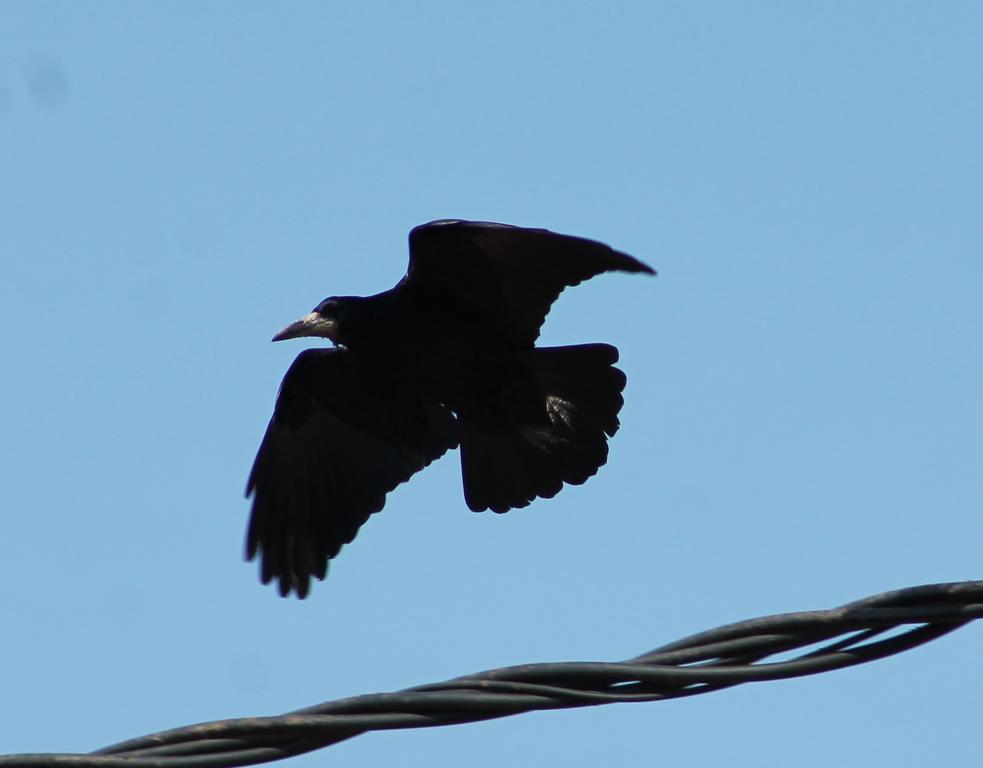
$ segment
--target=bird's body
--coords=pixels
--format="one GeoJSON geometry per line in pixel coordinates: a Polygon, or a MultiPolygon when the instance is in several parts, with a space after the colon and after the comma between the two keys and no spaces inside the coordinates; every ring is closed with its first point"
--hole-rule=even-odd
{"type": "Polygon", "coordinates": [[[645,264],[598,243],[548,232],[488,223],[445,220],[416,227],[411,233],[409,273],[393,288],[370,297],[331,297],[273,339],[323,335],[338,345],[333,349],[308,349],[297,358],[284,379],[273,416],[252,471],[246,493],[255,495],[247,543],[248,558],[262,552],[261,580],[279,579],[280,593],[307,596],[310,577],[323,578],[329,561],[371,515],[383,508],[386,493],[450,449],[461,445],[465,497],[470,509],[502,512],[557,493],[564,483],[583,483],[607,458],[607,438],[617,430],[624,376],[614,365],[618,350],[604,343],[539,349],[533,346],[550,305],[563,288],[608,270],[652,272],[645,264]]]}
{"type": "Polygon", "coordinates": [[[433,401],[446,403],[451,410],[457,410],[460,401],[486,390],[495,391],[505,373],[517,374],[514,349],[486,324],[477,321],[463,306],[447,305],[415,290],[413,285],[402,282],[394,288],[370,297],[344,297],[338,300],[345,302],[350,316],[340,328],[339,343],[366,362],[433,401]]]}

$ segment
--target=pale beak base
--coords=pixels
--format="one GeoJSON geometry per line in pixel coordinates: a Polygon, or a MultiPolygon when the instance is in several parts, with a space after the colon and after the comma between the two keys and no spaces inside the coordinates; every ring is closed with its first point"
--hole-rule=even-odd
{"type": "Polygon", "coordinates": [[[334,319],[323,316],[316,312],[312,312],[299,320],[285,327],[272,338],[273,342],[295,338],[312,336],[333,339],[336,324],[334,319]]]}

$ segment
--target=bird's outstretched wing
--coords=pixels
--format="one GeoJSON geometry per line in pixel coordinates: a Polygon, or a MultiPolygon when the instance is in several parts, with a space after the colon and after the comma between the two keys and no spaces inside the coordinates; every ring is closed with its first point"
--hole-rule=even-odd
{"type": "Polygon", "coordinates": [[[544,229],[530,229],[495,223],[452,220],[439,220],[415,227],[409,234],[410,259],[405,286],[426,295],[450,299],[478,313],[500,330],[511,343],[520,348],[528,348],[533,345],[551,305],[565,287],[572,286],[606,271],[655,273],[647,265],[604,244],[586,239],[558,234],[544,229]]]}
{"type": "Polygon", "coordinates": [[[458,443],[457,422],[451,411],[429,403],[374,370],[367,370],[355,356],[343,349],[313,349],[302,352],[289,369],[281,386],[274,413],[248,479],[247,496],[254,497],[245,550],[248,559],[261,555],[261,580],[265,583],[277,578],[281,596],[294,591],[301,599],[308,594],[311,576],[324,579],[329,561],[345,543],[350,542],[370,515],[383,509],[386,494],[458,443]]]}

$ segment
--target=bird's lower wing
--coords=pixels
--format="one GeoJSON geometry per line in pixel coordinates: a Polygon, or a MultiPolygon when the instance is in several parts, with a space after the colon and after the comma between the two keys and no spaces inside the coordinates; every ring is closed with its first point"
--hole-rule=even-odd
{"type": "Polygon", "coordinates": [[[387,493],[457,444],[457,423],[452,413],[428,402],[366,367],[345,349],[321,349],[302,352],[288,371],[281,386],[274,413],[250,474],[246,494],[254,498],[246,545],[247,559],[260,555],[262,583],[277,579],[281,596],[295,592],[301,599],[308,594],[311,576],[323,580],[330,559],[353,538],[372,513],[382,510],[387,493]]]}

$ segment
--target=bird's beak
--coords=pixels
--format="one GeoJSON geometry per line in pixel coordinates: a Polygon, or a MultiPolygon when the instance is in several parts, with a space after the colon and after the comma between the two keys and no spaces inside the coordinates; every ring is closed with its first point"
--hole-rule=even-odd
{"type": "Polygon", "coordinates": [[[323,337],[332,339],[334,334],[335,322],[332,318],[325,317],[316,312],[312,312],[299,320],[289,325],[283,329],[272,338],[273,342],[300,337],[311,336],[323,337]]]}

